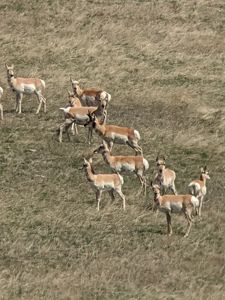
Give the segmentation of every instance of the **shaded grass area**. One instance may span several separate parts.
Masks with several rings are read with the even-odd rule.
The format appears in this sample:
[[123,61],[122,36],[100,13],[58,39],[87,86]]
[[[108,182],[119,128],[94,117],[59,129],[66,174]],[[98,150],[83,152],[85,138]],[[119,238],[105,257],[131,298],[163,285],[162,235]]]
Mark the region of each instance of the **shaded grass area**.
[[[2,101],[5,111],[5,120],[0,123],[0,203],[1,207],[0,230],[0,299],[222,299],[224,294],[225,263],[224,246],[224,209],[221,204],[224,200],[224,105],[224,45],[223,41],[225,8],[223,1],[112,1],[43,1],[0,1],[1,45],[0,53],[3,62],[14,63],[17,76],[42,77],[46,82],[47,114],[34,115],[37,104],[35,97],[24,96],[22,107],[23,113],[19,116],[14,114],[15,96],[8,90],[4,65],[0,65],[0,85],[5,89]],[[101,141],[95,134],[92,147],[87,145],[85,129],[79,128],[79,136],[73,137],[70,143],[64,135],[62,145],[57,142],[56,129],[63,120],[63,116],[57,109],[67,102],[67,91],[70,75],[85,87],[98,86],[111,93],[112,97],[108,113],[108,123],[124,126],[131,126],[140,131],[144,156],[149,160],[150,168],[147,174],[148,189],[146,198],[135,196],[140,184],[136,177],[124,175],[124,189],[128,209],[123,213],[120,198],[112,203],[107,194],[103,196],[98,214],[94,194],[80,168],[84,157],[88,157]],[[208,165],[211,178],[203,208],[203,217],[194,222],[189,239],[182,238],[186,224],[183,216],[172,216],[174,236],[167,238],[165,216],[160,214],[156,217],[151,210],[153,198],[150,186],[155,170],[155,159],[158,152],[166,155],[168,166],[175,170],[177,175],[176,183],[179,193],[185,193],[190,180],[199,176],[199,168],[203,165]],[[95,155],[94,166],[96,172],[110,172],[101,156]],[[115,144],[113,153],[122,155],[133,154],[133,150]]]

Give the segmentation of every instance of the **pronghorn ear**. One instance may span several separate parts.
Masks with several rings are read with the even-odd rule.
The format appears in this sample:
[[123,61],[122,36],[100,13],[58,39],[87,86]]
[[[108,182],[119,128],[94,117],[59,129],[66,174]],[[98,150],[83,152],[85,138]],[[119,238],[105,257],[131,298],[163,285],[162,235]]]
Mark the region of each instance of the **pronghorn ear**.
[[202,166],[200,169],[201,173],[205,172],[204,171],[204,168]]
[[11,68],[14,69],[14,64],[13,65],[12,63]]
[[163,155],[162,157],[165,162],[166,158],[166,157]]
[[5,62],[5,66],[8,71],[8,67],[9,68],[7,64]]
[[89,162],[91,165],[93,161],[92,158],[93,157],[89,158]]
[[105,148],[107,148],[107,144],[103,139],[102,143]]
[[88,163],[88,162],[84,157],[84,163]]
[[207,171],[207,166],[205,164],[204,169],[204,171]]

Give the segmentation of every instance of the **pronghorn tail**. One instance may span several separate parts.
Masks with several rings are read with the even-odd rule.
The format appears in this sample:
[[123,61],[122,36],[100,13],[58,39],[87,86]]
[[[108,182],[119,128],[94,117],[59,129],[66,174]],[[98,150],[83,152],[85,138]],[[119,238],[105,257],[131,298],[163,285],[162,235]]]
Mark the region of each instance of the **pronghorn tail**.
[[149,169],[149,165],[148,161],[144,158],[143,159],[144,169],[147,170]]
[[134,130],[134,134],[137,140],[140,140],[141,138],[139,132],[136,130]]

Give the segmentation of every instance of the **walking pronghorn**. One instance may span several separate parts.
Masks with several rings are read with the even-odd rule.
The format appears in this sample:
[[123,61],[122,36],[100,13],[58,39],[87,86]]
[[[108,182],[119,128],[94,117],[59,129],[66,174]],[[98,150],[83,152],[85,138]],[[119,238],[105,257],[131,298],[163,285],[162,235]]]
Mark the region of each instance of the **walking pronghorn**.
[[107,144],[111,153],[112,149],[114,143],[121,144],[126,144],[135,150],[136,156],[139,152],[142,156],[142,149],[138,144],[139,139],[140,141],[140,135],[138,131],[132,128],[115,126],[113,125],[106,125],[104,120],[101,122],[97,119],[95,115],[92,114],[90,115],[91,121],[89,126],[92,126],[97,134],[107,143]]
[[211,178],[209,176],[209,172],[206,165],[203,169],[203,166],[200,170],[201,172],[200,177],[198,180],[194,180],[190,183],[188,187],[189,191],[190,194],[195,196],[199,199],[200,203],[198,213],[199,216],[201,216],[201,212],[203,201],[203,199],[207,192],[206,184],[206,180]]
[[24,94],[34,94],[36,95],[39,102],[38,108],[36,112],[36,114],[38,114],[40,110],[43,101],[44,107],[44,112],[46,112],[46,100],[42,94],[45,88],[45,83],[42,79],[30,78],[23,78],[15,77],[14,74],[14,65],[10,66],[9,67],[6,63],[5,65],[7,70],[7,77],[10,88],[11,87],[12,91],[16,93],[16,112],[21,113],[21,106],[23,95]]
[[[69,100],[65,107],[65,108],[70,107],[81,107],[82,105],[79,98],[74,95],[75,94],[71,93],[68,91]],[[75,135],[75,134],[78,135],[78,133],[77,124],[73,123],[71,127],[72,134]]]
[[105,161],[110,167],[113,171],[118,172],[132,172],[136,174],[141,184],[141,186],[140,191],[137,193],[140,194],[144,187],[144,192],[146,196],[146,181],[145,174],[144,176],[145,171],[149,169],[149,164],[147,160],[142,156],[112,156],[110,152],[106,142],[103,140],[103,144],[101,145],[96,149],[95,149],[93,153],[101,153]]
[[106,107],[111,99],[111,95],[105,91],[104,91],[100,89],[93,88],[83,89],[79,86],[79,82],[70,78],[71,83],[73,91],[75,96],[79,98],[84,106],[98,106],[98,102],[103,100],[106,101]]
[[166,214],[167,224],[167,232],[169,236],[172,235],[171,214],[172,213],[178,213],[183,212],[188,223],[188,226],[186,232],[184,236],[187,237],[189,234],[192,224],[192,214],[193,210],[196,214],[197,213],[197,209],[199,205],[199,200],[194,196],[189,194],[187,195],[160,195],[160,186],[155,184],[151,184],[154,194],[154,205],[153,209],[154,211],[158,211],[158,210]]
[[123,202],[123,208],[125,211],[125,197],[123,193],[122,192],[123,178],[119,173],[115,174],[95,174],[93,171],[92,164],[92,160],[91,158],[88,160],[84,159],[83,168],[86,172],[86,175],[87,179],[90,183],[96,192],[97,208],[98,212],[102,193],[103,192],[107,190],[113,201],[115,199],[114,192],[118,194],[119,195]]
[[[2,121],[3,119],[3,106],[0,102],[0,117]],[[0,100],[3,94],[3,90],[0,86]]]
[[176,196],[177,194],[175,183],[176,175],[174,171],[168,168],[166,168],[165,161],[166,160],[164,156],[161,157],[163,158],[159,158],[159,154],[156,159],[156,162],[158,170],[157,174],[155,176],[154,180],[154,184],[158,184],[160,186],[161,194],[164,195],[167,189],[170,189]]

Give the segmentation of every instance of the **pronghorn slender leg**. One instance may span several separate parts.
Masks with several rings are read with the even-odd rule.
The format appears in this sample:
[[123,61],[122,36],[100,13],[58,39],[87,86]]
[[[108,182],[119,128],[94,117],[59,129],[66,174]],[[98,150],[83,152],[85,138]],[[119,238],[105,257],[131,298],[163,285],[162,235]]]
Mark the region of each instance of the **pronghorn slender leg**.
[[134,142],[127,141],[127,146],[128,144],[131,148],[135,150],[135,153],[136,157],[138,154],[139,152],[141,156],[143,153],[142,148],[136,143],[132,143]]
[[120,197],[123,201],[123,210],[125,210],[125,197],[121,190],[121,188],[117,189],[116,190],[116,191]]
[[16,105],[15,109],[16,113],[19,112],[19,101],[20,95],[18,92],[16,95]]
[[167,225],[167,232],[170,237],[172,234],[171,218],[170,212],[168,212],[166,213]]
[[37,92],[35,92],[36,95],[39,103],[38,108],[36,112],[36,114],[38,114],[41,108],[42,102],[43,101],[41,95]]
[[199,201],[200,199],[199,203],[198,214],[200,218],[201,216],[201,212],[203,201],[203,197],[205,197],[201,195],[199,198],[200,198]]
[[184,237],[188,237],[192,224],[191,211],[190,211],[186,209],[184,212],[185,216],[186,220],[187,218],[188,226],[186,232],[184,236]]
[[99,210],[100,203],[102,192],[101,190],[97,190],[96,193],[97,207],[98,212]]
[[136,173],[139,180],[141,184],[141,186],[137,194],[138,195],[140,195],[142,192],[144,184],[145,186],[143,175],[139,173]]
[[90,146],[92,139],[93,133],[93,129],[90,127],[88,127],[88,143]]
[[113,141],[108,141],[110,142],[107,142],[109,150],[110,154],[111,153],[113,146]]
[[177,195],[178,194],[174,183],[173,183],[170,188],[174,194],[175,195]]
[[3,120],[3,106],[4,105],[0,104],[0,119]]
[[113,202],[115,199],[115,198],[114,194],[112,190],[111,190],[108,192]]
[[[44,107],[44,113],[46,113],[46,99],[39,91],[38,94],[41,100],[41,104],[43,101]],[[40,110],[40,109],[39,108],[39,110]]]
[[21,108],[23,95],[21,92],[19,95],[19,112],[17,113],[21,114]]

